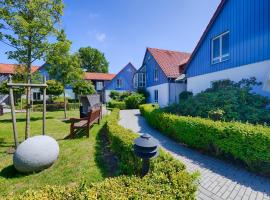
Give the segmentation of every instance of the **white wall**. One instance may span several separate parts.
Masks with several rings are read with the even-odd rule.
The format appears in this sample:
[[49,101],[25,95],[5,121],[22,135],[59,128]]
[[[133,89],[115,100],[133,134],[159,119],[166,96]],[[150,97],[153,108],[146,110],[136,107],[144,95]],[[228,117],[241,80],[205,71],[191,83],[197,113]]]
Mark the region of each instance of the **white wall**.
[[159,103],[160,107],[164,107],[168,105],[169,103],[169,84],[167,83],[163,83],[165,84],[155,85],[157,86],[147,87],[146,89],[149,93],[150,94],[149,99],[150,103],[154,103],[154,91],[157,90],[158,90],[158,105]]
[[[256,88],[253,90],[256,92],[263,95],[269,95],[268,92],[262,90],[262,88],[266,82],[270,72],[270,60],[265,61],[242,66],[225,70],[193,77],[187,79],[187,90],[192,92],[196,94],[210,87],[211,86],[211,82],[219,80],[229,79],[233,81],[239,81],[244,78],[256,77],[258,81],[263,83],[263,85]],[[212,66],[215,67],[215,65]]]

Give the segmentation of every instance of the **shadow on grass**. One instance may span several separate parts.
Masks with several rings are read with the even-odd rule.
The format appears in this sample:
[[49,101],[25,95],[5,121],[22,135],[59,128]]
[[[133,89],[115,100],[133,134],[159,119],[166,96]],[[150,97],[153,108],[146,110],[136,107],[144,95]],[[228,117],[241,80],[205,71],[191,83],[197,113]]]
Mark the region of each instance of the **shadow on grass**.
[[[4,120],[0,120],[0,123],[12,123],[12,119],[2,119]],[[41,120],[44,118],[40,117],[32,117],[31,116],[30,121],[36,121]],[[18,118],[17,117],[16,122],[24,122],[27,120],[24,118]],[[53,119],[53,117],[46,117],[46,119]]]
[[24,174],[20,173],[15,169],[14,165],[10,165],[4,168],[0,171],[0,176],[7,179],[17,178],[25,176],[27,176],[27,174]]
[[87,130],[83,129],[77,129],[79,130],[75,130],[73,135],[69,135],[71,134],[68,135],[63,139],[60,140],[74,139],[77,139],[85,137],[87,137]]
[[95,161],[100,169],[103,177],[113,177],[117,176],[118,172],[118,159],[111,150],[110,148],[110,144],[108,136],[106,131],[105,124],[104,124],[97,134],[96,137],[96,141],[95,150],[96,148],[95,155]]

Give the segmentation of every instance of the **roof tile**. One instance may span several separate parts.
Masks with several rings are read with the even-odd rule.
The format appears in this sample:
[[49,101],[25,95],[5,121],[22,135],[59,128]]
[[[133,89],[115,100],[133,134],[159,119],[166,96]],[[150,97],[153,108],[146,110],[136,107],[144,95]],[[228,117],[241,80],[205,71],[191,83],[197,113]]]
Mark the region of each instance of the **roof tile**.
[[87,72],[85,74],[85,79],[88,80],[107,80],[109,81],[113,79],[116,75],[116,74],[101,73],[97,73]]
[[148,48],[148,50],[152,55],[156,61],[160,66],[167,77],[172,78],[177,78],[183,71],[183,67],[179,67],[187,63],[188,60],[190,56],[190,53],[181,52],[175,51],[165,50],[154,48]]
[[[6,64],[0,63],[0,74],[14,74],[15,72],[16,67],[20,66],[19,65],[13,64]],[[37,71],[39,67],[37,66],[32,66],[32,73]]]

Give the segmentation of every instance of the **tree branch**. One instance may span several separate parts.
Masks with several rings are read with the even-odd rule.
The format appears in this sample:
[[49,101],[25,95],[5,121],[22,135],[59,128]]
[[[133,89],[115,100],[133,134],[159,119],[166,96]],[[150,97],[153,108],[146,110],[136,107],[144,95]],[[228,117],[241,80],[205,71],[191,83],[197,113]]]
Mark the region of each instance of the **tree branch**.
[[9,43],[4,41],[5,40],[0,40],[0,42],[1,42],[11,47],[16,49],[17,50],[21,50],[19,48]]

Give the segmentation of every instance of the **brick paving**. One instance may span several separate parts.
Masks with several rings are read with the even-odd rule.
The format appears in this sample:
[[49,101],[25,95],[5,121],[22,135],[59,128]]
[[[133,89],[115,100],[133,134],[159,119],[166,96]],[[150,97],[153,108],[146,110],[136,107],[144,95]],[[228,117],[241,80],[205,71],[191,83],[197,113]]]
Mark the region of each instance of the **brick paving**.
[[201,174],[199,182],[199,187],[197,195],[197,199],[208,200],[270,200],[270,178],[262,177],[249,172],[244,169],[235,166],[231,164],[206,155],[204,155],[194,150],[188,148],[178,143],[163,135],[159,132],[151,128],[147,123],[144,118],[140,116],[139,110],[124,110],[120,112],[120,119],[119,124],[138,133],[148,133],[158,140],[160,145],[169,152],[176,158],[182,161],[187,167],[188,171],[192,172],[197,170]]

